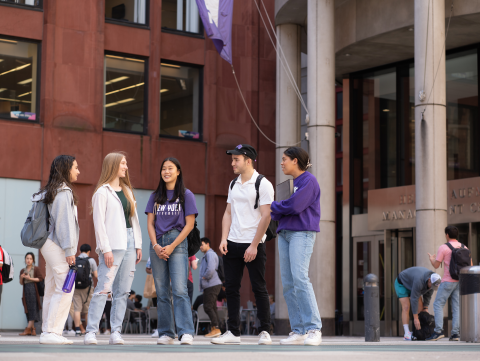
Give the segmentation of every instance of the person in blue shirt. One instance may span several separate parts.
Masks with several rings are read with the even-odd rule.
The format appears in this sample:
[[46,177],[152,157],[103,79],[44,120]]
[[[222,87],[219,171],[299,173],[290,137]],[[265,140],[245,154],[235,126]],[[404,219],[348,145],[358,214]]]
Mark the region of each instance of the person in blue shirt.
[[287,305],[292,331],[288,338],[281,340],[280,344],[289,345],[303,344],[308,345],[319,345],[321,341],[321,332],[322,324],[313,288],[308,275],[309,265],[316,237],[316,233],[320,231],[319,225],[320,219],[320,189],[317,179],[306,170],[311,167],[308,153],[300,147],[290,147],[283,153],[281,165],[283,173],[294,177],[294,190],[292,195],[286,200],[271,202],[271,219],[279,222],[277,230],[279,236],[278,241],[279,259],[283,289],[283,294]]

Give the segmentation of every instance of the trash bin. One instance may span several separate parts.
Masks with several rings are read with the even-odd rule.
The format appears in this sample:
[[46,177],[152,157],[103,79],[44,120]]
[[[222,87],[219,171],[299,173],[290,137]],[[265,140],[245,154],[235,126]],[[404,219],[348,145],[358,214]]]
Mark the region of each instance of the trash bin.
[[463,267],[460,272],[460,276],[459,280],[460,284],[461,322],[461,341],[480,343],[480,266]]

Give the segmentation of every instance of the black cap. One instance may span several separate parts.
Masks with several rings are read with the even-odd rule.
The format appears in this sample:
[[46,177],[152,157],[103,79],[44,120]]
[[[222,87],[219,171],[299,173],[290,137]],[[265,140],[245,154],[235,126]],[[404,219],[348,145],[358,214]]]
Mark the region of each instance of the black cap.
[[253,160],[256,160],[257,156],[257,152],[254,147],[251,146],[247,144],[239,144],[236,148],[232,150],[228,150],[226,153],[230,155],[244,155],[248,157]]

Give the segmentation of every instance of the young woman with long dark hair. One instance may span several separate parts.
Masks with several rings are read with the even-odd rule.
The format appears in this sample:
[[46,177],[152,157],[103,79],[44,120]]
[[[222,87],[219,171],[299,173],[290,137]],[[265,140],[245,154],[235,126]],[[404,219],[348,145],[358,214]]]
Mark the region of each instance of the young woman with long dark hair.
[[25,257],[25,263],[26,267],[21,270],[19,279],[20,283],[23,287],[22,297],[22,301],[27,318],[28,324],[24,331],[18,335],[23,336],[36,336],[36,331],[34,325],[35,322],[40,321],[39,311],[42,307],[40,300],[40,297],[38,289],[38,283],[42,281],[44,277],[39,267],[35,267],[35,256],[32,252],[28,252]]
[[149,237],[151,241],[150,252],[151,265],[157,294],[158,330],[159,339],[156,344],[173,344],[175,337],[175,327],[171,304],[171,294],[173,290],[173,302],[176,327],[181,344],[192,344],[194,332],[190,300],[188,294],[187,282],[188,276],[188,235],[194,227],[195,218],[198,213],[195,200],[194,194],[184,186],[181,166],[178,160],[174,158],[167,158],[162,162],[160,180],[156,190],[150,197],[146,209]]
[[92,199],[92,209],[96,240],[96,251],[99,255],[98,280],[89,306],[87,331],[84,341],[85,345],[97,344],[96,334],[99,330],[99,323],[104,311],[107,300],[108,294],[112,294],[112,304],[110,320],[111,330],[109,344],[124,344],[121,334],[122,325],[127,305],[127,300],[134,277],[135,267],[142,259],[142,239],[133,189],[129,177],[126,155],[122,152],[109,153],[104,159],[101,174]]
[[292,331],[288,338],[281,340],[281,344],[292,344],[319,345],[321,341],[321,331],[322,325],[313,287],[308,276],[309,265],[316,237],[316,233],[320,231],[319,227],[320,217],[320,189],[317,179],[306,170],[311,167],[308,153],[300,147],[289,147],[283,153],[281,165],[283,173],[294,177],[294,192],[288,199],[278,202],[274,201],[271,205],[271,211],[272,219],[280,222],[277,231],[279,235],[278,241],[279,259],[283,289],[283,294],[287,305],[290,323]]
[[76,182],[79,174],[78,165],[75,157],[67,155],[60,155],[55,158],[51,165],[49,178],[47,184],[37,193],[32,197],[32,201],[42,201],[48,205],[50,217],[49,237],[40,250],[45,260],[46,266],[45,288],[43,302],[43,313],[42,334],[40,338],[40,344],[72,344],[73,342],[63,337],[62,333],[72,301],[73,291],[65,294],[62,290],[70,266],[75,264],[75,255],[77,251],[79,236],[79,227],[77,213],[77,206],[78,200],[71,183]]

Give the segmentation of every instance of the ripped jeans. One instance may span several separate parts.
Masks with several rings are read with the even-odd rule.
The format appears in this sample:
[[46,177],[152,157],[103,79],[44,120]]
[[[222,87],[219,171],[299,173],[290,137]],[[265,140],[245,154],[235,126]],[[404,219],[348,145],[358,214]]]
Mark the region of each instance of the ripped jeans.
[[112,293],[112,301],[110,321],[111,327],[111,332],[121,332],[123,322],[126,310],[127,300],[134,277],[136,256],[134,237],[132,228],[127,228],[127,250],[113,250],[114,261],[112,268],[107,268],[105,264],[103,254],[99,253],[98,280],[90,304],[88,312],[88,324],[86,330],[88,332],[98,333],[100,321],[103,315],[108,293]]

